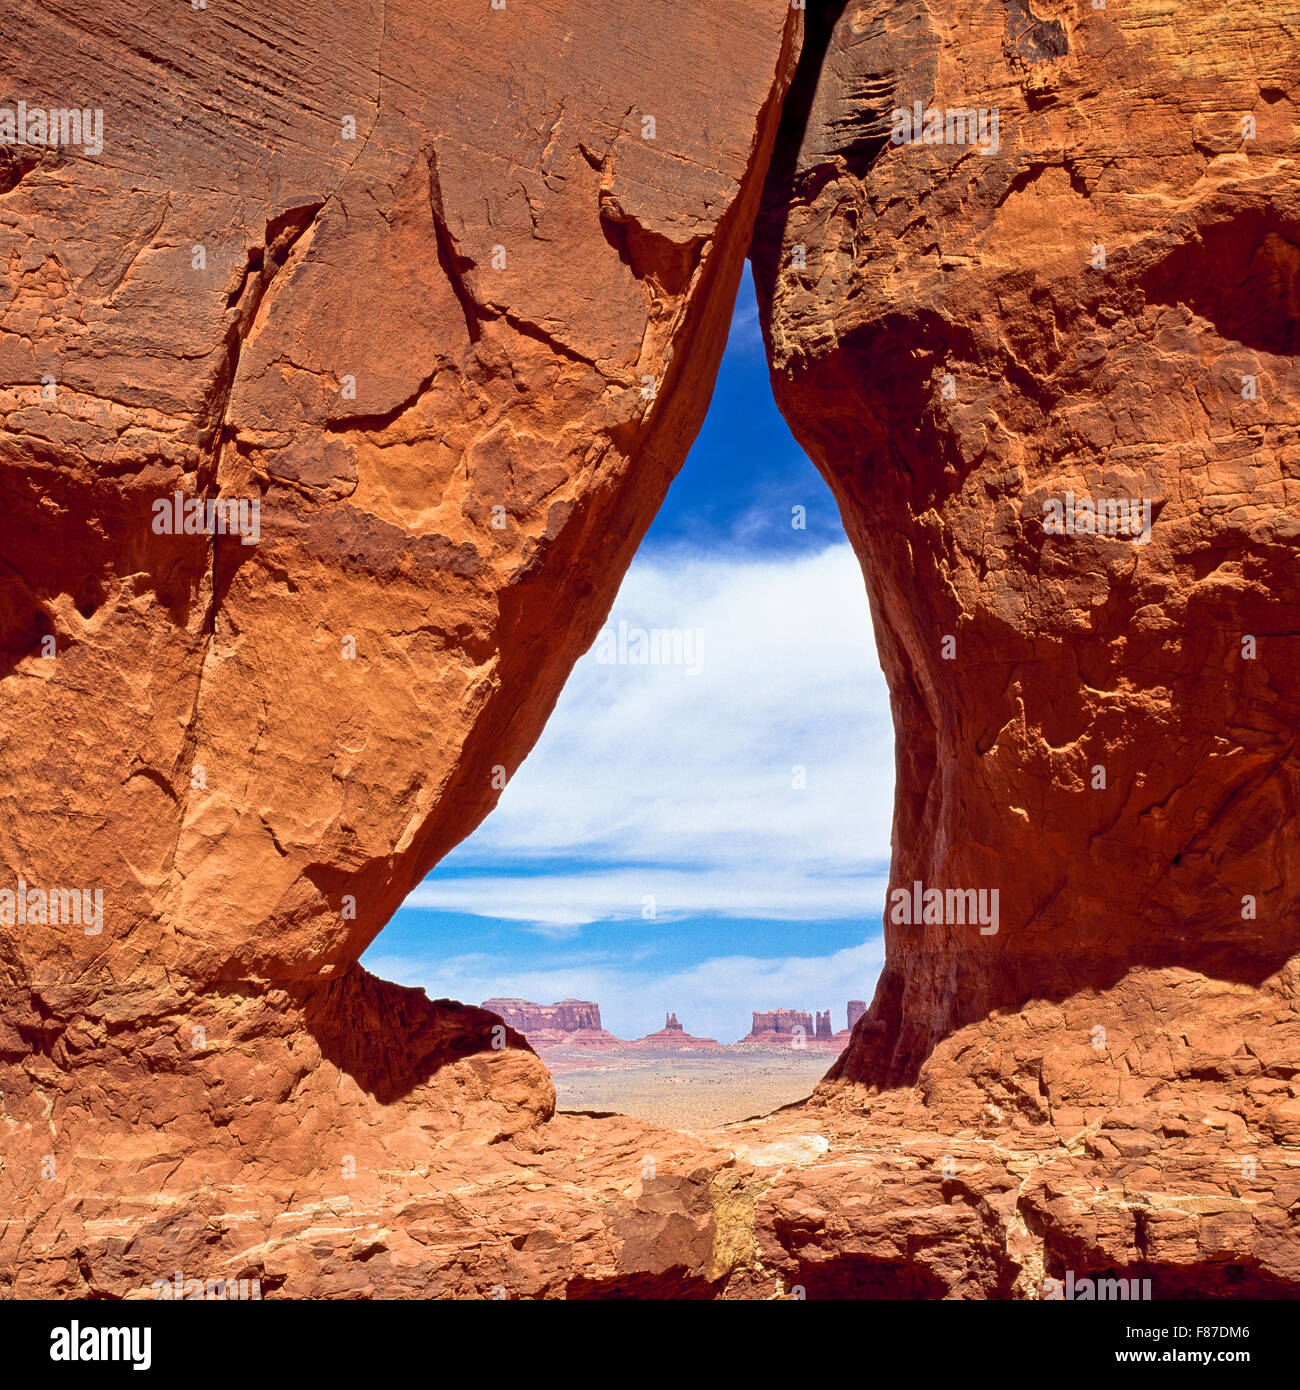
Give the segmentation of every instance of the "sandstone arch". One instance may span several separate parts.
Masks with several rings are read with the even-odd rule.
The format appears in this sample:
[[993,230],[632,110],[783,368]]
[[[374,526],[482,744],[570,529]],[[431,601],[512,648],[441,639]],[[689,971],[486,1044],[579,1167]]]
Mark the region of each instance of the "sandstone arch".
[[[106,929],[1,924],[4,1261],[17,1294],[124,1296],[180,1262],[193,1277],[258,1278],[267,1295],[553,1296],[632,1292],[771,1297],[799,1278],[861,1294],[890,1277],[922,1297],[1034,1297],[1044,1272],[1157,1268],[1181,1290],[1294,1289],[1297,1115],[1294,950],[1295,507],[1293,49],[1281,42],[1227,56],[1208,4],[1150,37],[1144,9],[1078,15],[1062,6],[813,5],[805,63],[777,134],[805,27],[783,0],[736,6],[546,4],[497,10],[430,12],[412,0],[177,11],[134,3],[89,16],[60,1],[14,15],[8,88],[106,107],[103,156],[28,147],[0,167],[5,333],[0,339],[1,864],[43,886],[103,888]],[[755,249],[779,402],[839,493],[870,580],[900,724],[898,872],[979,883],[1015,862],[1000,941],[891,933],[891,968],[838,1073],[809,1111],[702,1140],[623,1122],[554,1117],[545,1071],[524,1047],[490,1048],[491,1017],[370,980],[354,962],[409,887],[492,804],[491,767],[519,762],[603,611],[702,414],[774,148]],[[1015,503],[1096,469],[1108,449],[1117,485],[1148,485],[1164,503],[1148,555],[1098,549],[1049,558]],[[889,150],[885,118],[906,82],[1004,113],[1000,151]],[[153,530],[152,502],[177,490],[196,497],[255,495],[265,508],[259,544]],[[1119,772],[1104,800],[1057,812],[1043,777],[1076,778],[1090,738]],[[1142,934],[1116,930],[1111,893],[1116,878],[1140,885]],[[1256,314],[1203,280],[1212,266],[1274,306]],[[1262,384],[1263,416],[1232,405],[1222,372]],[[1231,645],[1247,624],[1263,642],[1259,666],[1233,667]],[[1248,153],[1219,121],[1232,108],[1258,118]],[[966,663],[951,681],[932,642],[951,628]],[[1249,892],[1263,912],[1232,922],[1213,895]],[[1104,281],[1076,253],[1098,236],[1113,243]],[[953,410],[937,408],[930,387],[945,363],[959,385]],[[1066,888],[1079,894],[1073,949],[1060,950]],[[1170,625],[1197,639],[1172,661]],[[659,1176],[637,1177],[647,1142]]]

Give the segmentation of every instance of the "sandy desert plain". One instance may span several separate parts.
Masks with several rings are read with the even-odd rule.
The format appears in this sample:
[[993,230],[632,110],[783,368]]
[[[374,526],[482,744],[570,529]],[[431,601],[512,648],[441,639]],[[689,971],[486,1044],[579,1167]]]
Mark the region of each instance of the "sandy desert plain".
[[558,1110],[569,1112],[620,1113],[678,1129],[713,1127],[763,1115],[806,1098],[834,1060],[825,1050],[791,1048],[778,1050],[682,1053],[672,1051],[593,1055],[562,1049],[542,1053],[556,1085]]

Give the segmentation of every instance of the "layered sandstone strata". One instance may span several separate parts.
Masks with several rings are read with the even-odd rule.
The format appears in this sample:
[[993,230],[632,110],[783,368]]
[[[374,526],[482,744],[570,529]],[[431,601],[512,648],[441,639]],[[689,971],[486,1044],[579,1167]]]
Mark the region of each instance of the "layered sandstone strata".
[[[251,1249],[305,1191],[346,1204],[351,1172],[421,1170],[442,1145],[487,1143],[545,1119],[554,1107],[550,1078],[523,1040],[488,1014],[370,979],[355,963],[413,884],[484,816],[538,734],[577,655],[590,643],[706,409],[802,24],[784,0],[697,8],[671,2],[434,7],[408,0],[161,7],[133,0],[99,13],[59,1],[7,16],[1,87],[27,105],[102,110],[102,149],[30,145],[0,149],[0,489],[1,885],[89,891],[103,922],[0,920],[3,1257],[23,1292],[121,1292],[95,1231],[140,1229],[118,1197],[128,1192],[158,1214],[146,1258],[174,1268],[203,1244],[182,1213],[197,1191],[221,1192]],[[219,528],[206,503],[233,503]]]
[[798,1030],[805,1036],[811,1036],[815,1033],[812,1015],[805,1011],[786,1009],[753,1011],[751,1031],[747,1038],[753,1039],[766,1035],[792,1036]]
[[[553,1112],[553,1091],[538,1058],[494,1015],[370,979],[355,962],[411,885],[480,819],[536,736],[575,657],[590,641],[704,411],[805,14],[780,2],[429,8],[415,3],[78,9],[59,1],[10,16],[4,86],[36,103],[104,107],[102,154],[9,148],[0,158],[5,334],[0,336],[1,883],[103,893],[103,924],[0,921],[1,1281],[18,1296],[145,1296],[158,1276],[260,1278],[265,1296],[1042,1297],[1047,1277],[1152,1276],[1159,1297],[1300,1290],[1300,984],[1296,969],[1297,395],[1296,53],[1279,0],[1242,9],[868,3],[812,6],[754,251],[781,408],[833,484],[866,573],[900,735],[894,884],[999,895],[997,922],[887,921],[888,964],[874,1003],[814,1105],[708,1135]],[[1048,532],[1044,506],[1067,496],[1151,502],[1149,537]],[[162,528],[175,496],[259,503],[256,537]]]
[[[1014,1015],[1031,1000],[1051,1001],[1063,1023],[1044,1072],[1088,1040],[1069,1028],[1104,1027],[1121,986],[1146,1000],[1143,1015],[1125,1020],[1135,1073],[1170,1074],[1170,1041],[1243,1014],[1242,1072],[1290,1085],[1296,1070],[1278,1054],[1297,1017],[1291,960],[1300,945],[1297,717],[1300,711],[1300,399],[1293,356],[1300,343],[1300,194],[1295,97],[1300,60],[1283,3],[1229,15],[1205,0],[1159,14],[1149,6],[941,5],[898,0],[810,9],[810,43],[787,112],[755,244],[757,275],[777,401],[832,485],[863,566],[895,716],[898,770],[892,876],[901,910],[886,913],[887,965],[871,1011],[832,1077],[881,1085],[913,1081],[937,1042],[968,1023],[1008,1042],[1029,1027]],[[1090,509],[1122,523],[1133,501],[1136,527],[1085,525]],[[927,905],[919,917],[905,902],[915,884]],[[1068,504],[1080,525],[1053,528]],[[1097,1000],[1081,1017],[1068,1001]]]
[[575,1032],[581,1030],[602,1030],[599,1006],[596,1002],[567,999],[552,1005],[542,1005],[519,998],[494,997],[482,1002],[481,1008],[498,1014],[510,1026],[524,1033],[546,1030],[565,1032]]
[[517,998],[494,998],[482,1002],[482,1008],[495,1014],[525,1037],[533,1048],[577,1047],[609,1048],[623,1046],[622,1041],[601,1026],[599,1005],[593,1002],[567,999],[552,1005],[543,1005]]
[[[785,1009],[753,1011],[751,1031],[738,1041],[737,1046],[824,1047],[836,1043],[829,1022],[829,1011],[816,1013],[816,1018],[806,1011]],[[837,1046],[842,1047],[846,1039],[841,1038]]]

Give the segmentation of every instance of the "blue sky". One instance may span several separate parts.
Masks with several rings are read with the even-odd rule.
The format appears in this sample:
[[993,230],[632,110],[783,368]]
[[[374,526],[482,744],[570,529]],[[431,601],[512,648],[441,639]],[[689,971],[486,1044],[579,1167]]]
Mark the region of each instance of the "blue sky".
[[[363,958],[380,976],[474,1003],[495,994],[552,1002],[567,996],[597,1000],[606,1028],[629,1039],[660,1028],[669,1009],[694,1033],[730,1042],[747,1031],[754,1008],[828,1009],[841,1028],[848,997],[870,999],[882,958],[880,919],[886,885],[893,775],[892,731],[861,578],[827,487],[790,435],[771,397],[748,266],[710,411],[699,437],[626,577],[601,640],[578,662],[547,728],[490,817],[417,888]],[[638,631],[677,630],[679,646],[666,664],[636,664]],[[806,530],[791,527],[793,507],[806,508]]]

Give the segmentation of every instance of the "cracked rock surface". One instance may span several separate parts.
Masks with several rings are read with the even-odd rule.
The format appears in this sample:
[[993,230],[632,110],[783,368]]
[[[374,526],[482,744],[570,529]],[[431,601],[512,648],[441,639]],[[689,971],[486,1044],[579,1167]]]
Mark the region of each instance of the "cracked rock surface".
[[[1300,272],[1293,23],[1279,0],[1250,8],[988,4],[671,3],[445,7],[406,3],[81,9],[56,1],[6,19],[5,90],[30,101],[104,107],[103,154],[0,147],[0,886],[103,890],[103,925],[0,922],[0,1289],[13,1296],[151,1297],[155,1278],[259,1278],[266,1297],[1035,1297],[1062,1275],[1152,1278],[1156,1297],[1292,1295],[1300,1288],[1300,984],[1297,973],[1300,398],[1294,376]],[[834,489],[866,576],[899,735],[893,885],[1000,890],[999,929],[886,921],[887,970],[849,1048],[807,1105],[723,1129],[677,1133],[629,1119],[557,1114],[546,1068],[493,1014],[372,979],[355,963],[412,886],[481,820],[536,738],[703,419],[750,236],[777,401]],[[1151,540],[1044,533],[1042,502],[1065,493],[1151,500]],[[890,143],[895,109],[997,110],[998,148]],[[259,537],[158,532],[154,502],[182,498],[257,500]]]

